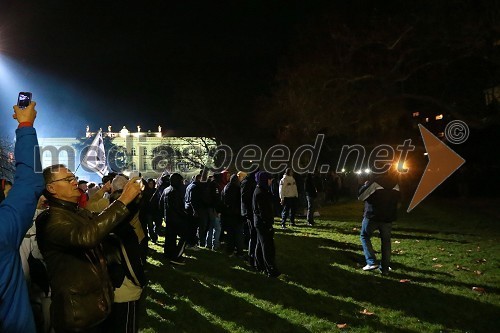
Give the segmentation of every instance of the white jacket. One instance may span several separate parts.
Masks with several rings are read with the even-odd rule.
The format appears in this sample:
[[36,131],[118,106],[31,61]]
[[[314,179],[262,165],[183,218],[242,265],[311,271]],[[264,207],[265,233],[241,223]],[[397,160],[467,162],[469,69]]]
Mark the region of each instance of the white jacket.
[[285,198],[286,197],[298,197],[298,192],[295,180],[292,176],[287,176],[286,173],[280,181],[279,188],[279,195],[281,200]]

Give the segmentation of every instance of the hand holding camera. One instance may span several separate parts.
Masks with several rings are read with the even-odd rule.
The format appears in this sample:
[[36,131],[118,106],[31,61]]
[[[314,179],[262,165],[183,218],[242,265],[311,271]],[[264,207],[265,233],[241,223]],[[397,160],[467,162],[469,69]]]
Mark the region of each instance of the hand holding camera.
[[36,104],[37,103],[31,100],[32,94],[28,92],[20,92],[19,94],[18,101],[17,105],[13,106],[14,110],[13,118],[17,120],[20,123],[27,122],[33,124],[37,113],[35,109]]
[[130,179],[124,187],[122,193],[118,199],[120,201],[126,205],[127,205],[133,201],[141,192],[144,186],[138,177],[133,177],[135,178]]

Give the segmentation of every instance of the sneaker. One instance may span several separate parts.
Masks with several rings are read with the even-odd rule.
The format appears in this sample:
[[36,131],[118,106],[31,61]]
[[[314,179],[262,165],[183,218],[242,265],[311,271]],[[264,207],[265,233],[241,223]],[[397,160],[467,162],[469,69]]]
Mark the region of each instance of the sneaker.
[[379,266],[375,264],[373,265],[368,265],[368,264],[361,269],[364,271],[370,271],[378,268]]
[[186,264],[184,259],[180,258],[176,258],[178,259],[174,259],[170,260],[170,263],[176,265],[184,265]]

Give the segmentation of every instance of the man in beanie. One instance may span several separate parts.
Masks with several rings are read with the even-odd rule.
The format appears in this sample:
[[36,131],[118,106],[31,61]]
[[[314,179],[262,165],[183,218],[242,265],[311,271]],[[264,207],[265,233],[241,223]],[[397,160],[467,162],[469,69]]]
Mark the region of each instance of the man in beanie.
[[255,255],[255,258],[257,269],[263,269],[269,277],[278,277],[281,273],[277,270],[275,260],[274,231],[273,227],[274,219],[274,212],[270,190],[271,178],[269,173],[261,171],[256,174],[256,179],[257,185],[253,195],[253,199],[254,225],[257,231],[257,243]]

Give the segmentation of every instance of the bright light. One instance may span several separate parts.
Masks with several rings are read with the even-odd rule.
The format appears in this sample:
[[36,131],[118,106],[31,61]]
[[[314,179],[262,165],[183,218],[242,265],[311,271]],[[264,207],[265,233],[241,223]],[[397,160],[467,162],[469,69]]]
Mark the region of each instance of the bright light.
[[394,162],[394,166],[398,172],[405,172],[409,171],[408,165],[406,161],[404,162],[400,162],[402,161],[395,163]]
[[354,172],[359,175],[360,174],[363,172],[360,170]]
[[426,152],[425,151],[424,156],[427,156],[429,154]]
[[343,173],[345,173],[346,170],[344,168],[340,171]]
[[363,171],[368,174],[369,173],[372,171],[368,168],[367,168]]

